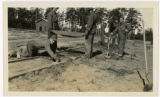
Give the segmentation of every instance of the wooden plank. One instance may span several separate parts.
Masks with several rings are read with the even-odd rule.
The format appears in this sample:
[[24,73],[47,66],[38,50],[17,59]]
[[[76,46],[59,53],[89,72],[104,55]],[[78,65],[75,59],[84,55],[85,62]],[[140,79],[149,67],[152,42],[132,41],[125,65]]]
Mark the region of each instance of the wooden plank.
[[22,61],[14,63],[10,63],[8,64],[9,68],[9,80],[19,76],[22,75],[26,74],[27,73],[42,69],[47,68],[54,65],[64,63],[72,59],[70,58],[66,58],[62,60],[64,61],[58,62],[53,62],[53,61],[46,58],[41,58],[43,57],[35,59],[34,59],[26,61]]
[[40,56],[37,56],[33,57],[27,57],[19,59],[13,60],[9,60],[8,63],[20,62],[21,61],[29,60],[37,58],[40,58]]

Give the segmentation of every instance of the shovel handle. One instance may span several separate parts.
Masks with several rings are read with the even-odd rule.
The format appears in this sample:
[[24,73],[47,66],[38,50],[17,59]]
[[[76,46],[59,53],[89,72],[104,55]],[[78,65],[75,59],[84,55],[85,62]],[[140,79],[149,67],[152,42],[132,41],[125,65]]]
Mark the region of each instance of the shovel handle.
[[143,35],[144,45],[144,49],[145,61],[146,73],[147,76],[148,74],[148,65],[147,58],[146,45],[146,40],[144,28],[144,21],[142,19],[143,27]]

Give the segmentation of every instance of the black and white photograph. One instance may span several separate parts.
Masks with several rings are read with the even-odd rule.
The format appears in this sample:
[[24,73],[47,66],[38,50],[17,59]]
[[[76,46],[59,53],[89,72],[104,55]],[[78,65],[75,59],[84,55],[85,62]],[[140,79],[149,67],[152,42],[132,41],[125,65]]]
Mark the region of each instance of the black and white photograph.
[[153,92],[155,88],[154,77],[154,70],[153,66],[159,64],[154,64],[154,49],[155,45],[154,38],[156,32],[154,22],[154,10],[150,7],[110,7],[84,6],[72,6],[61,6],[58,5],[54,6],[8,6],[6,10],[7,18],[6,16],[7,24],[7,39],[6,43],[7,47],[5,55],[8,61],[7,70],[8,87],[6,87],[9,92],[145,92]]

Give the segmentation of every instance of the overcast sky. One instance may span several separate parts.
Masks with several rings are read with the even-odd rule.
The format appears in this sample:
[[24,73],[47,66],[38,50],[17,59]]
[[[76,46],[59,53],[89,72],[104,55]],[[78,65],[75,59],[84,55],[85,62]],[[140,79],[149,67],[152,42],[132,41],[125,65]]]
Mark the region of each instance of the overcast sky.
[[144,24],[145,28],[152,28],[153,26],[153,9],[151,8],[145,8],[141,9],[137,9],[141,12],[142,16],[143,20],[144,20]]

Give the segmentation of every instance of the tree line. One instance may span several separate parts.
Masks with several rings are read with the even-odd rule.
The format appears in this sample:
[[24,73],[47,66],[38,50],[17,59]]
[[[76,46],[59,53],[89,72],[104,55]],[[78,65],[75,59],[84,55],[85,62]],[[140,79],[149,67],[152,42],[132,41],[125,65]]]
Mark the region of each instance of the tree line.
[[[134,8],[117,8],[109,10],[110,9],[104,8],[94,8],[95,9],[99,9],[98,15],[99,19],[99,23],[101,23],[103,21],[107,21],[108,23],[109,29],[111,33],[117,26],[117,22],[118,24],[120,22],[120,18],[123,18],[128,25],[130,25],[128,29],[130,29],[131,37],[129,38],[133,39],[133,35],[135,39],[142,39],[142,35],[143,34],[139,33],[136,35],[134,35],[134,29],[138,29],[140,33],[142,29],[141,20],[141,13],[137,10]],[[35,29],[35,24],[36,20],[43,18],[47,18],[47,15],[51,8],[47,8],[44,14],[44,9],[40,8],[29,8],[31,9],[23,8],[13,8],[9,7],[8,10],[8,27],[16,28],[31,29]],[[81,32],[84,32],[85,30],[85,26],[87,22],[87,17],[89,14],[89,10],[93,8],[67,8],[66,11],[67,12],[59,12],[57,13],[59,20],[59,22],[64,21],[66,21],[70,23],[71,25],[71,31],[76,27],[74,26],[78,25],[82,26]],[[151,40],[152,31],[153,33],[152,29],[146,29],[147,37],[147,39]],[[54,8],[53,6],[52,8]]]
[[[35,23],[37,19],[46,18],[48,13],[51,9],[52,8],[47,8],[44,14],[44,10],[41,8],[33,8],[29,9],[25,8],[8,8],[8,26],[11,27],[23,28],[34,29],[35,27]],[[132,27],[132,28],[138,26],[138,19],[141,14],[136,9],[132,8],[127,9],[125,8],[117,8],[110,10],[105,9],[107,8],[94,8],[96,9],[100,9],[99,13],[98,14],[100,23],[103,20],[108,20],[109,25],[110,25],[112,31],[115,27],[118,20],[119,23],[121,17],[125,18],[127,21],[127,23],[130,23]],[[79,24],[80,25],[84,28],[86,23],[87,23],[87,17],[89,14],[89,9],[92,9],[90,8],[67,8],[67,10],[66,12],[58,13],[59,20],[62,21],[68,21],[71,23],[71,27],[74,27],[75,24]]]
[[29,29],[35,29],[35,24],[36,20],[42,18],[43,16],[43,9],[39,8],[32,8],[29,10],[25,8],[8,8],[8,27],[18,28]]

